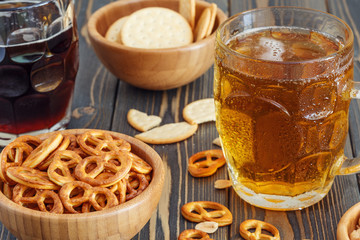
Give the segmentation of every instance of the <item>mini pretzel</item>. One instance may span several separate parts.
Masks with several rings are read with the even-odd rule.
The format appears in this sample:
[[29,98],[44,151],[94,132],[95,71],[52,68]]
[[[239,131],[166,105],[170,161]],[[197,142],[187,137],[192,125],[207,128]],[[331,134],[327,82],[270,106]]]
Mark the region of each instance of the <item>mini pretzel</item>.
[[[244,238],[248,240],[280,240],[280,235],[278,229],[271,224],[261,221],[252,219],[244,221],[240,225],[240,235]],[[263,233],[263,230],[265,230],[272,234],[273,236]],[[251,229],[255,229],[255,232],[250,232],[249,230]]]
[[34,149],[42,143],[41,139],[35,136],[29,135],[23,135],[18,137],[13,141],[16,142],[21,142],[25,143],[29,145]]
[[11,183],[12,185],[16,184],[11,179],[7,177],[6,172],[9,167],[16,166],[20,166],[31,153],[33,149],[31,146],[23,142],[12,142],[4,148],[0,156],[0,178],[3,182],[7,183]]
[[134,172],[130,172],[129,174],[127,183],[126,188],[126,201],[132,199],[142,193],[149,184],[149,183],[146,178],[145,175],[138,173]]
[[126,141],[122,139],[114,139],[110,134],[103,131],[95,130],[91,130],[93,131],[88,131],[84,133],[78,137],[78,143],[83,150],[85,152],[90,155],[99,155],[113,151],[123,150],[124,151],[130,151],[131,149],[131,144]]
[[[97,210],[101,210],[109,208],[117,205],[118,201],[115,195],[109,189],[101,187],[93,187],[85,182],[77,181],[67,183],[63,185],[59,192],[59,196],[64,206],[69,212],[74,213],[80,213],[75,208],[79,206],[84,203],[89,203],[93,208]],[[98,196],[104,196],[106,199],[101,203],[97,202]],[[78,195],[72,196],[73,190],[77,189],[77,188],[81,189]]]
[[23,162],[22,166],[27,167],[34,168],[37,166],[44,160],[61,144],[63,137],[61,133],[57,133],[52,135],[41,143],[37,148],[33,150],[26,160]]
[[49,156],[38,165],[37,168],[41,170],[47,170],[53,159],[53,158],[57,151],[66,150],[69,146],[71,142],[70,136],[63,136],[63,139],[61,143],[57,148],[56,150],[52,152]]
[[221,150],[215,149],[217,150],[208,150],[196,153],[189,158],[189,161],[188,170],[192,176],[197,177],[206,177],[211,175],[215,173],[219,167],[223,166],[226,162],[226,161]]
[[131,170],[132,170],[139,173],[146,174],[150,173],[152,171],[152,167],[145,161],[135,154],[131,153],[129,153],[130,156],[132,160],[132,165]]
[[12,180],[16,182],[32,188],[44,189],[55,190],[59,189],[60,187],[49,180],[47,172],[43,172],[39,170],[27,167],[19,166],[17,167],[9,167],[6,172],[8,177]]
[[[90,184],[93,186],[100,186],[105,187],[113,185],[126,175],[129,171],[131,167],[131,160],[127,152],[120,151],[116,153],[110,153],[102,156],[90,156],[83,159],[78,164],[75,169],[75,176],[80,180]],[[114,174],[106,179],[95,178],[104,171],[109,172]],[[90,171],[86,171],[87,167],[92,164],[96,164],[96,167]]]
[[[215,202],[207,201],[197,201],[193,202],[190,202],[182,206],[181,211],[183,217],[190,221],[197,222],[210,221],[217,222],[221,226],[225,226],[231,224],[233,219],[232,215],[228,208],[221,204]],[[207,211],[207,209],[211,209],[213,211]]]
[[53,160],[49,166],[47,170],[48,175],[50,180],[61,186],[69,182],[75,181],[75,179],[72,175],[71,169],[75,168],[77,164],[81,161],[82,158],[76,153],[72,151],[68,150],[63,150],[61,151],[57,151],[53,158]]
[[110,190],[112,192],[118,197],[119,204],[124,203],[126,200],[127,182],[125,178],[122,179],[111,187]]
[[2,183],[2,191],[5,196],[9,199],[12,199],[12,191],[13,191],[11,186],[7,183],[4,182],[0,182]]
[[202,231],[194,229],[188,229],[181,232],[182,233],[178,236],[178,240],[196,240],[194,239],[203,240],[212,240],[208,234]]
[[[17,184],[13,190],[13,201],[18,204],[24,206],[28,205],[35,204],[40,211],[47,212],[56,213],[60,214],[63,213],[63,206],[59,197],[56,193],[50,190],[40,190],[31,188],[31,190],[28,186]],[[30,189],[32,192],[27,191]]]

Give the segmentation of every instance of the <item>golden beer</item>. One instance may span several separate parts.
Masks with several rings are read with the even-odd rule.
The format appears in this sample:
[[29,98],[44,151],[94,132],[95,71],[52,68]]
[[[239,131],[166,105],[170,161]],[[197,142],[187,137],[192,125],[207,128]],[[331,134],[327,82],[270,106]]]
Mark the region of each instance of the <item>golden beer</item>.
[[349,95],[353,73],[353,50],[340,40],[320,32],[298,27],[264,27],[238,33],[222,43],[217,39],[216,49],[214,95],[216,111],[216,124],[228,165],[229,173],[235,190],[244,200],[261,207],[272,209],[298,209],[312,204],[323,198],[331,187],[334,177],[344,161],[344,149],[348,128],[348,112],[350,101]]

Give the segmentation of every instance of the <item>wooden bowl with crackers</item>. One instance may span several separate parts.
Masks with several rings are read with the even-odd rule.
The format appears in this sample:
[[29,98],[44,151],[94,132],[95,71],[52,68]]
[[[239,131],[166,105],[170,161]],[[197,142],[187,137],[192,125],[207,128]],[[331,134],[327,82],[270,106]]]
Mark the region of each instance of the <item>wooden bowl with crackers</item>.
[[356,240],[360,239],[360,203],[357,203],[346,211],[344,215],[341,218],[337,226],[337,240]]
[[204,1],[186,0],[132,0],[128,1],[115,1],[97,10],[90,18],[88,24],[88,30],[91,43],[96,54],[107,69],[119,79],[139,88],[154,90],[164,90],[179,87],[194,81],[207,71],[212,65],[214,61],[214,52],[215,32],[218,27],[227,17],[215,4],[211,4]]
[[91,129],[73,129],[33,136],[20,137],[5,147],[1,154],[0,179],[0,222],[18,239],[83,239],[130,239],[136,235],[149,220],[158,205],[163,187],[165,173],[162,159],[151,147],[141,141],[129,136],[115,132]]

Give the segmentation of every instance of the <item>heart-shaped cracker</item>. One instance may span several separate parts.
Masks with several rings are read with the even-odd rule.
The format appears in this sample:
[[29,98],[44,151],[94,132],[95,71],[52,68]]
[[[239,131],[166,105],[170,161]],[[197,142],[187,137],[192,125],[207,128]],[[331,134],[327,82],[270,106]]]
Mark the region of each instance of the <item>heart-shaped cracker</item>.
[[127,119],[130,125],[139,131],[144,132],[148,130],[158,126],[161,122],[162,120],[159,116],[151,115],[146,115],[148,114],[142,112],[135,109],[130,109],[127,115]]

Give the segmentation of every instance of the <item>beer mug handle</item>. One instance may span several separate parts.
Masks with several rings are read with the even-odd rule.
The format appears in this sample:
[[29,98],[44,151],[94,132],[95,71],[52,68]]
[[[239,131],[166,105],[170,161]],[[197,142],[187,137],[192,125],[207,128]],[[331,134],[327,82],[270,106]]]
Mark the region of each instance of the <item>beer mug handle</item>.
[[349,159],[345,157],[344,157],[345,159],[341,167],[337,172],[336,175],[346,175],[355,173],[360,172],[360,158],[355,158]]
[[[338,170],[337,175],[346,175],[355,173],[360,172],[360,157],[356,158],[349,159],[344,156],[343,164],[342,165],[340,169]],[[350,96],[349,97],[353,99],[360,99],[360,82],[351,81],[352,85],[352,88],[350,92]]]

